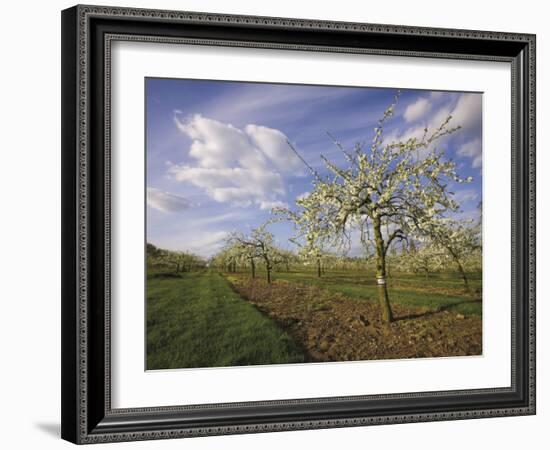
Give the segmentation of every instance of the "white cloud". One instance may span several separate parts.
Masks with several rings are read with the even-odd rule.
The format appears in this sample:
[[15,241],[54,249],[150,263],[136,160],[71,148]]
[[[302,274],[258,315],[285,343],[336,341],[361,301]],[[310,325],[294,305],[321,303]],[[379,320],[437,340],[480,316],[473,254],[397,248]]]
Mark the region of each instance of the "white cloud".
[[186,247],[192,252],[200,255],[204,257],[208,257],[218,252],[222,248],[224,241],[227,237],[228,233],[224,231],[215,231],[213,232],[195,233],[193,236],[193,241]]
[[[397,132],[392,132],[391,137],[395,140],[405,140],[411,137],[421,138],[423,131],[426,126],[429,132],[433,132],[446,120],[448,116],[453,116],[450,122],[451,126],[461,126],[464,131],[469,131],[481,127],[482,115],[482,99],[480,94],[474,94],[466,93],[460,95],[454,108],[447,104],[436,111],[432,114],[425,117],[422,125],[414,126],[401,133]],[[421,105],[417,107],[421,99],[408,107],[405,113],[413,106],[413,112],[417,112],[426,107]],[[389,135],[385,140],[391,142]],[[410,117],[414,117],[414,113],[410,113]]]
[[[261,85],[242,83],[240,87],[227,94],[220,96],[216,96],[206,103],[203,110],[207,116],[213,116],[222,121],[244,121],[253,116],[264,123],[274,120],[283,119],[287,120],[291,119],[298,120],[309,114],[317,105],[340,100],[355,95],[355,90],[323,87],[297,90],[295,86],[283,85],[271,85],[267,90]],[[300,107],[296,107],[299,103]]]
[[419,119],[424,117],[430,110],[432,106],[429,100],[425,98],[420,98],[415,102],[408,105],[403,115],[407,122],[413,122]]
[[212,168],[192,167],[185,165],[174,165],[168,170],[176,180],[188,182],[204,190],[210,197],[219,202],[225,202],[244,207],[268,201],[274,201],[283,196],[285,191],[282,177],[278,173],[261,170],[249,169],[240,167],[230,168]]
[[458,191],[454,194],[453,198],[456,202],[460,204],[478,199],[479,196],[478,192],[474,189],[465,189]]
[[472,168],[480,168],[482,164],[482,148],[480,139],[477,138],[464,144],[457,150],[457,154],[462,157],[467,157],[472,159]]
[[188,155],[197,161],[197,166],[186,164],[172,164],[167,171],[177,180],[190,183],[202,189],[213,199],[219,202],[245,207],[255,205],[263,209],[284,205],[282,201],[286,193],[283,174],[296,173],[301,166],[301,162],[288,146],[286,136],[278,130],[256,125],[247,125],[244,131],[231,125],[207,118],[197,114],[182,121],[176,114],[175,121],[178,128],[192,140]]
[[153,208],[166,213],[182,211],[192,206],[192,205],[186,198],[151,187],[147,187],[147,205]]
[[428,130],[428,136],[438,129],[451,113],[450,109],[447,107],[442,107],[430,115],[424,115],[424,119],[421,124],[411,126],[404,130],[395,129],[384,138],[383,143],[384,145],[396,142],[403,142],[413,138],[420,140],[424,137],[426,127]]
[[389,134],[387,134],[383,140],[383,145],[387,145],[396,142],[404,142],[410,139],[415,138],[419,140],[423,137],[424,133],[424,126],[415,126],[417,127],[412,127],[405,130],[404,131],[396,129],[392,130]]
[[[459,95],[455,105],[447,104],[438,109],[431,114],[427,114],[421,124],[412,126],[403,130],[395,129],[388,134],[383,140],[383,146],[394,142],[405,141],[412,138],[421,139],[424,134],[424,129],[428,128],[428,136],[438,129],[449,116],[453,116],[450,122],[451,127],[461,126],[460,134],[464,136],[473,131],[481,127],[482,113],[481,109],[482,105],[481,95],[466,93]],[[472,164],[475,169],[481,166],[481,146],[479,143],[479,149],[471,155],[465,153],[460,156],[472,156],[473,160]],[[443,137],[438,141],[438,145],[443,145],[448,137]],[[426,154],[427,150],[425,149],[419,153],[421,157]],[[410,107],[416,105],[419,101],[409,106]],[[471,153],[475,150],[470,149]]]
[[479,94],[473,94],[469,93],[467,94],[461,94],[455,107],[451,112],[452,118],[452,123],[455,127],[459,125],[464,129],[471,129],[481,127],[482,121],[482,96]]
[[239,219],[242,219],[243,215],[242,212],[231,212],[226,214],[218,215],[210,215],[194,219],[195,218],[189,218],[186,220],[186,224],[196,228],[202,228],[204,231],[204,227],[211,225]]
[[260,205],[260,209],[265,210],[270,210],[274,208],[288,208],[288,204],[284,202],[280,201],[261,201],[259,207]]
[[210,168],[225,168],[238,165],[244,168],[260,170],[265,169],[267,161],[260,150],[253,146],[248,137],[243,131],[230,124],[227,124],[195,114],[186,120],[181,120],[176,114],[175,119],[177,127],[193,141],[188,154],[198,161],[199,167]]
[[248,135],[253,143],[281,170],[285,171],[290,170],[295,171],[303,168],[303,164],[290,148],[287,142],[287,137],[281,131],[257,125],[250,124],[245,127],[245,131]]
[[217,253],[223,247],[224,241],[230,234],[226,231],[203,231],[196,229],[189,230],[184,234],[165,235],[158,238],[153,238],[149,241],[160,248],[165,248],[184,251],[194,253],[204,258],[208,258]]

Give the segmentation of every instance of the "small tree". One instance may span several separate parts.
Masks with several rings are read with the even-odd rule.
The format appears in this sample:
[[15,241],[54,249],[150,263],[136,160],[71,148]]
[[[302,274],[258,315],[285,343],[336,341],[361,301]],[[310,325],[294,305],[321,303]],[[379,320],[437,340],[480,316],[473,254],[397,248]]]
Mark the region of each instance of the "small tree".
[[272,234],[266,230],[266,224],[252,230],[249,235],[235,232],[230,236],[229,241],[236,244],[250,259],[252,261],[256,258],[260,258],[265,264],[267,282],[271,284],[273,266],[276,259],[276,250],[273,243],[274,239]]
[[323,229],[327,224],[322,219],[323,209],[314,207],[305,208],[302,201],[308,196],[306,195],[296,200],[297,210],[293,211],[286,208],[275,208],[273,212],[275,220],[286,220],[293,223],[295,231],[295,235],[289,240],[298,247],[299,256],[306,261],[314,261],[316,266],[317,276],[322,277],[322,260],[325,253],[325,248],[329,240],[329,235],[328,231]]
[[447,218],[441,218],[423,224],[421,231],[430,238],[432,246],[447,252],[454,262],[463,280],[465,289],[469,291],[470,289],[465,267],[468,260],[475,252],[481,250],[480,224],[475,224],[471,221],[460,221]]
[[409,249],[408,253],[407,250],[401,254],[400,259],[402,266],[406,271],[414,273],[422,272],[427,280],[431,273],[441,269],[445,266],[447,254],[439,248],[429,244],[420,246],[417,250],[415,246]]
[[[245,261],[250,267],[251,272],[251,276],[254,280],[256,273],[256,265],[255,260],[258,256],[256,249],[252,246],[243,244],[240,240],[233,240],[233,247],[235,250],[235,254]],[[230,241],[233,238],[229,237]]]
[[[376,259],[376,274],[379,300],[383,320],[388,323],[393,320],[386,283],[386,252],[395,239],[402,239],[412,231],[423,229],[423,225],[441,217],[446,211],[459,209],[448,189],[448,181],[463,183],[472,179],[461,179],[456,172],[454,162],[444,160],[444,152],[432,146],[440,138],[456,131],[459,127],[451,128],[450,123],[451,115],[432,133],[425,129],[421,139],[412,138],[399,142],[385,143],[383,137],[383,130],[386,120],[392,116],[397,100],[397,95],[395,100],[385,112],[376,129],[374,138],[368,150],[359,142],[351,151],[346,150],[342,144],[335,140],[335,144],[343,153],[348,163],[343,168],[321,156],[330,175],[322,177],[306,163],[314,177],[313,191],[296,202],[303,208],[307,221],[318,221],[312,228],[321,235],[315,239],[332,239],[334,245],[341,246],[350,241],[350,231],[355,221],[363,221],[368,230],[372,230]],[[391,231],[384,236],[382,229],[386,223]],[[292,149],[301,157],[289,142]]]
[[292,266],[297,262],[297,256],[291,250],[280,248],[275,248],[275,259],[274,263],[279,271],[282,267],[287,272],[289,272]]
[[223,249],[213,258],[214,264],[219,268],[225,271],[230,272],[236,272],[237,268],[237,264],[241,256],[241,249],[238,245],[234,243],[229,240],[227,240],[225,245]]

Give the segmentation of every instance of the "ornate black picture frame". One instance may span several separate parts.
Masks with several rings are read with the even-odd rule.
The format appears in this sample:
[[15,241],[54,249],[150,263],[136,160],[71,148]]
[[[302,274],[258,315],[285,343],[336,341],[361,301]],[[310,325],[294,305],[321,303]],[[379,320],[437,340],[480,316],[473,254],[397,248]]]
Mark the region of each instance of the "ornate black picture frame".
[[[91,6],[75,6],[62,13],[62,438],[75,443],[90,443],[353,426],[535,414],[535,35],[525,34],[319,21]],[[117,40],[244,47],[329,52],[355,53],[506,62],[511,63],[512,195],[512,361],[511,386],[484,389],[249,402],[244,403],[115,409],[111,408],[110,297],[110,53],[111,43]]]

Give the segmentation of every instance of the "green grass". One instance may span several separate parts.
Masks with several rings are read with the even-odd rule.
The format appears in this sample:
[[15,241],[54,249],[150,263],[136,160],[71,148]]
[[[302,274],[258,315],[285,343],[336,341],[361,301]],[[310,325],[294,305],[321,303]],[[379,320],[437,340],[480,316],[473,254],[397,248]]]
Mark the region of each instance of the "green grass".
[[239,297],[231,288],[226,280],[215,271],[206,271],[186,273],[177,276],[159,273],[150,274],[147,281],[147,369],[236,366],[243,365],[292,363],[303,361],[304,355],[296,343],[269,318],[261,313],[253,306]]
[[[467,315],[482,315],[482,304],[473,297],[463,292],[463,282],[458,274],[445,274],[433,274],[427,279],[422,275],[396,274],[388,278],[388,290],[390,302],[404,304],[427,307],[435,309],[445,309]],[[373,275],[355,271],[343,270],[327,271],[327,273],[319,279],[315,273],[303,271],[279,272],[274,275],[274,279],[280,279],[292,282],[313,285],[354,298],[377,302],[377,286]],[[469,281],[471,289],[481,291],[481,274],[471,274]]]

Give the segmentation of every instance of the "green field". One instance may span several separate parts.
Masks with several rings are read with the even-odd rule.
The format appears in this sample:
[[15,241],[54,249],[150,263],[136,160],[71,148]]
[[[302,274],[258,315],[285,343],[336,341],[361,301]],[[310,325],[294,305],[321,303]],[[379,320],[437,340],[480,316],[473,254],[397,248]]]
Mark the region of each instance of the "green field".
[[303,361],[303,353],[293,340],[268,317],[259,312],[254,306],[240,298],[231,288],[223,276],[214,271],[203,271],[177,274],[151,273],[147,280],[147,370],[158,369],[290,363]]

